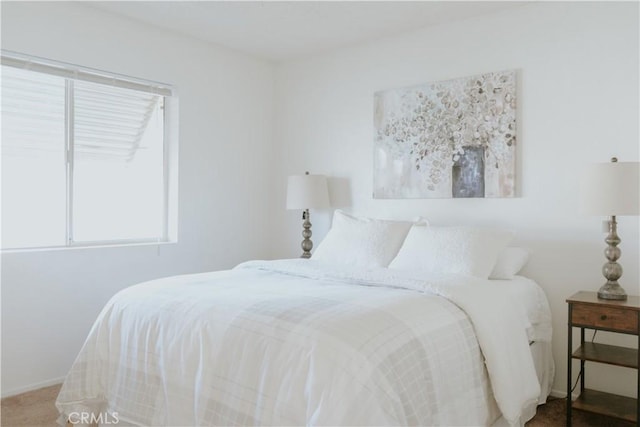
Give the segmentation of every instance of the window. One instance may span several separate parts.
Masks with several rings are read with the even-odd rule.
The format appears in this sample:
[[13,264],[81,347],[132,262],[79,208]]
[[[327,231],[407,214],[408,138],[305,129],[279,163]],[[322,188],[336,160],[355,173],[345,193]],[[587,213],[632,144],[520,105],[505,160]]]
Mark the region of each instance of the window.
[[13,249],[102,245],[107,244],[171,241],[176,239],[176,167],[177,101],[170,86],[3,51],[1,73],[2,225],[2,249]]

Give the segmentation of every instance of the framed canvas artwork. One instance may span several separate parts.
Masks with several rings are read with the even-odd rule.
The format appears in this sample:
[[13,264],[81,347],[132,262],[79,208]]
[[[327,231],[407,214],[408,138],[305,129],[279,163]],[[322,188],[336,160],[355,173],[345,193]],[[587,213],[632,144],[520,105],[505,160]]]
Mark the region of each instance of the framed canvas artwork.
[[374,96],[374,174],[373,197],[382,199],[412,198],[513,197],[515,192],[516,96],[516,71],[511,70],[429,83],[413,87],[377,92]]

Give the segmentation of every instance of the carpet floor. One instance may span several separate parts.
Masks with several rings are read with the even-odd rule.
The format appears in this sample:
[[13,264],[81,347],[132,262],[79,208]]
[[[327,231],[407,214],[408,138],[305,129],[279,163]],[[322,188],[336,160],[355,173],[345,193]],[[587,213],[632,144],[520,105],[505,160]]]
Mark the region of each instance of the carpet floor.
[[1,399],[1,421],[0,425],[4,427],[38,427],[45,426],[49,427],[56,426],[56,421],[59,416],[54,404],[61,386],[62,385],[58,384],[33,391]]
[[[538,427],[565,426],[566,422],[566,399],[549,398],[546,404],[538,406],[537,412],[535,417],[526,423],[526,427]],[[572,425],[578,427],[630,427],[637,425],[634,423],[613,419],[599,415],[578,411],[573,411],[572,416]]]
[[[30,392],[2,399],[1,404],[1,425],[8,427],[38,427],[45,426],[50,427],[55,426],[58,415],[54,403],[61,385],[55,385]],[[547,404],[539,406],[535,417],[527,423],[525,427],[560,427],[565,425],[565,399],[550,399]],[[605,417],[574,411],[573,416],[573,425],[577,427],[630,427],[636,424],[622,421],[613,420]]]

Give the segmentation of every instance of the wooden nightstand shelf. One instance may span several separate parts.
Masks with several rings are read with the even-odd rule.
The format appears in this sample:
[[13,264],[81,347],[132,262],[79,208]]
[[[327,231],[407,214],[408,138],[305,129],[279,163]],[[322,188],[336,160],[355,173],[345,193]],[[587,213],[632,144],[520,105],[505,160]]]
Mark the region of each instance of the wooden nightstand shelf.
[[[596,292],[579,292],[567,299],[568,307],[568,323],[567,426],[571,426],[572,409],[580,410],[609,416],[637,423],[640,418],[640,406],[637,401],[640,394],[640,322],[640,297],[630,295],[626,301],[617,301],[598,299]],[[637,383],[636,399],[585,388],[585,361],[595,362],[636,369]],[[638,336],[638,348],[632,348],[585,342],[585,329],[601,330]],[[575,401],[571,402],[572,374],[572,359],[580,359],[580,395]],[[573,327],[580,327],[580,347],[572,352],[572,337]]]

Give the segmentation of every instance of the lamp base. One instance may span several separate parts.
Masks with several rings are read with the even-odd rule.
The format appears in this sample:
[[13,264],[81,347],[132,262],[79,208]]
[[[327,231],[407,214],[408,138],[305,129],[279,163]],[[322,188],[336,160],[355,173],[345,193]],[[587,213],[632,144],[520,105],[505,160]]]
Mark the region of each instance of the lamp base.
[[313,243],[310,239],[312,235],[311,229],[310,214],[308,209],[305,209],[303,213],[303,228],[302,235],[304,239],[301,243],[301,248],[304,250],[300,257],[307,259],[311,257],[311,252],[310,252],[313,247]]
[[624,289],[619,285],[617,281],[613,282],[609,281],[601,287],[598,291],[598,299],[615,300],[627,300],[627,295]]
[[621,252],[618,246],[621,241],[617,233],[617,223],[615,215],[611,217],[608,223],[609,227],[609,232],[605,240],[607,247],[604,252],[608,262],[603,265],[602,272],[607,281],[598,291],[598,298],[609,300],[627,300],[627,295],[624,289],[619,285],[618,280],[622,275],[622,266],[616,262],[620,258]]

